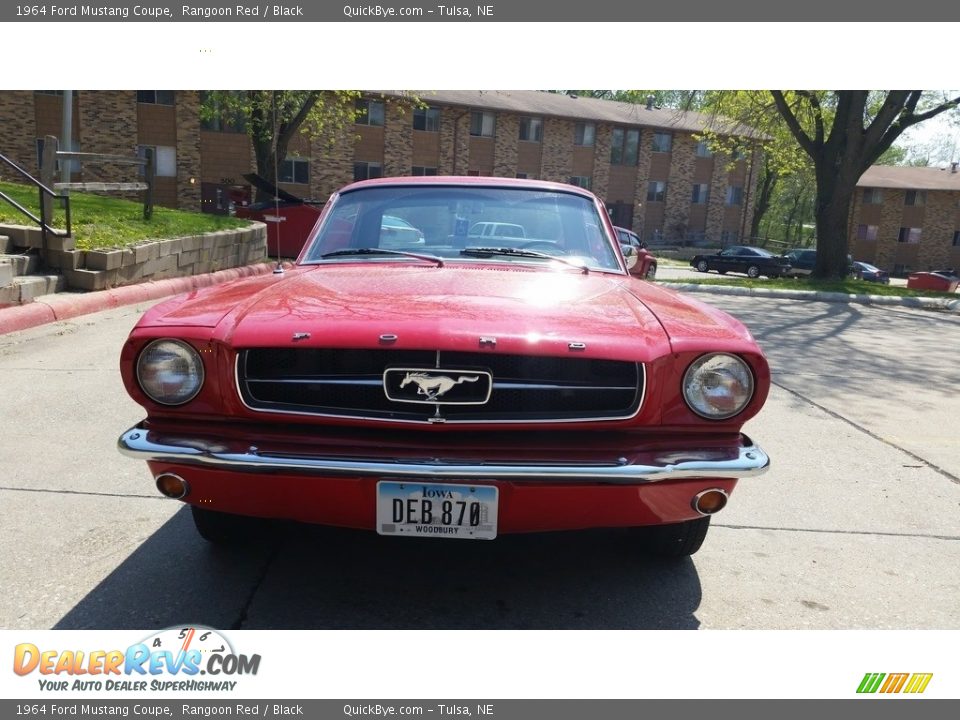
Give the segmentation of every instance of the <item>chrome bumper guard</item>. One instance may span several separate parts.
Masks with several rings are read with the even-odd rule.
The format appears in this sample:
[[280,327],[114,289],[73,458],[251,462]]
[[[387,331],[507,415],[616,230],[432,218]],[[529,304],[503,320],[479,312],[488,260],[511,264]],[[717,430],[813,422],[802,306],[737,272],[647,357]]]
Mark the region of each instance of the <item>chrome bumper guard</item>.
[[135,425],[118,439],[118,448],[122,454],[137,459],[249,473],[284,473],[326,476],[416,478],[423,480],[505,480],[582,483],[635,484],[701,478],[734,479],[759,476],[769,470],[770,458],[746,436],[741,434],[742,446],[727,449],[664,451],[654,453],[652,462],[638,463],[622,457],[607,463],[576,463],[530,462],[491,463],[441,458],[403,459],[335,456],[308,456],[266,452],[254,447],[238,452],[216,442],[205,439],[159,435]]

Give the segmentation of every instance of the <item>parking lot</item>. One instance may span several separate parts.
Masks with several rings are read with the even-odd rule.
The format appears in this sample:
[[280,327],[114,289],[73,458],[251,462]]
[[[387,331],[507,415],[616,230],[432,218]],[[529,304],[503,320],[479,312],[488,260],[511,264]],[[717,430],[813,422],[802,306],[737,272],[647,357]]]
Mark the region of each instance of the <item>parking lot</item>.
[[749,326],[771,360],[774,386],[764,411],[744,429],[774,458],[769,474],[740,484],[728,509],[716,517],[705,545],[694,558],[677,562],[652,561],[637,553],[624,533],[612,531],[503,537],[491,543],[381,538],[369,533],[322,528],[290,528],[273,544],[233,551],[211,548],[197,536],[184,506],[158,497],[145,465],[118,455],[115,438],[144,415],[122,389],[117,366],[120,344],[146,305],[122,308],[0,337],[0,474],[0,565],[5,591],[0,599],[0,628],[149,628],[188,622],[228,628],[960,628],[960,583],[960,365],[956,356],[960,316],[863,306],[699,295],[739,317]]

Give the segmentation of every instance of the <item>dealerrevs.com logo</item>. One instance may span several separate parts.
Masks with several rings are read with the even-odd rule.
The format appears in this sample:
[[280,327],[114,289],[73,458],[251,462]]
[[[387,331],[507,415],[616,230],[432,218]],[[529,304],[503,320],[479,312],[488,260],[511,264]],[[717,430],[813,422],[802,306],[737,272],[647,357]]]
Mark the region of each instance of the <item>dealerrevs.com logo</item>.
[[46,691],[116,691],[123,692],[164,691],[231,691],[236,688],[239,676],[257,675],[262,656],[237,653],[227,638],[216,630],[200,626],[168,628],[130,645],[125,649],[55,649],[41,648],[31,643],[20,643],[14,647],[14,674],[24,677],[36,674],[40,689]]
[[864,675],[857,689],[857,694],[871,694],[875,693],[888,694],[920,694],[924,692],[933,676],[932,673],[868,673]]

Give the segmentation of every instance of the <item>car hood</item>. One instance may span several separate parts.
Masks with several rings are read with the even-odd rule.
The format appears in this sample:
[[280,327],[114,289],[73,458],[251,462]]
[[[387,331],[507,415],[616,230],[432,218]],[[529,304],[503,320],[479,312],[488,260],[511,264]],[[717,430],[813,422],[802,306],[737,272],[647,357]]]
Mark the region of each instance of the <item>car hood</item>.
[[670,352],[669,338],[654,313],[630,291],[634,279],[606,273],[583,274],[565,269],[549,271],[510,266],[437,267],[391,263],[366,263],[298,269],[279,280],[270,276],[203,291],[157,308],[141,325],[214,327],[213,337],[238,347],[327,347],[416,349],[435,348],[470,352],[495,347],[498,352],[546,355],[577,353],[587,357],[645,361]]

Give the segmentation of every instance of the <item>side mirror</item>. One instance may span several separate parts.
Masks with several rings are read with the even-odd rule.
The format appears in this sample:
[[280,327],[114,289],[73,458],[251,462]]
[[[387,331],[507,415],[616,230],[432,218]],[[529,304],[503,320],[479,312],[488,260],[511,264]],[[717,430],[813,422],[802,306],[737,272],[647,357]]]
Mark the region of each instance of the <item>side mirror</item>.
[[621,250],[625,260],[628,271],[638,263],[639,257],[637,250],[631,245],[621,245]]

